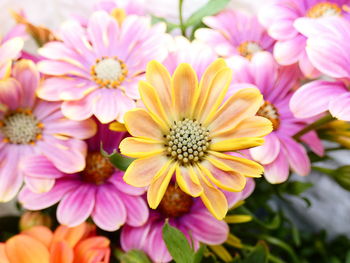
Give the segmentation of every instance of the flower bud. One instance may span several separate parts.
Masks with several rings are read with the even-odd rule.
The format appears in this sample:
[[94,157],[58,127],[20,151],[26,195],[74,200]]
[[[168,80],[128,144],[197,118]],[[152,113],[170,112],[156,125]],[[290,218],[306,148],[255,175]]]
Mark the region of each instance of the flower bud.
[[35,226],[46,226],[49,228],[51,228],[52,224],[52,220],[51,220],[50,216],[40,212],[28,211],[21,216],[19,224],[20,231],[28,230],[29,229]]

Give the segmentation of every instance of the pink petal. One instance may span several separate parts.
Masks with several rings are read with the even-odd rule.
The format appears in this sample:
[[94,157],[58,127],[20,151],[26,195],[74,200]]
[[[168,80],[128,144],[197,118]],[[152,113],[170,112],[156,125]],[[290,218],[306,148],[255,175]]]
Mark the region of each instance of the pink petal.
[[149,233],[151,227],[151,223],[147,221],[147,223],[140,227],[133,227],[126,225],[122,228],[120,240],[121,246],[124,251],[128,251],[133,249],[144,250],[145,244],[146,244]]
[[84,222],[88,218],[92,212],[94,208],[95,204],[95,194],[96,190],[95,187],[85,184],[84,184],[71,191],[64,196],[58,206],[57,211],[57,218],[60,223],[72,227],[77,226]]
[[115,174],[109,182],[113,183],[116,188],[123,193],[133,196],[139,196],[146,192],[144,191],[147,189],[140,187],[134,187],[126,183],[125,182],[122,177],[125,174],[122,172],[116,172]]
[[120,193],[121,198],[122,198],[127,211],[127,218],[126,222],[128,225],[136,227],[141,226],[146,223],[147,220],[149,215],[149,209],[145,201],[142,197],[136,196],[131,196]]
[[334,97],[330,103],[329,110],[332,115],[337,118],[344,121],[350,121],[350,92],[347,92],[337,97]]
[[255,182],[253,178],[247,178],[247,182],[245,187],[242,192],[242,200],[243,200],[249,197],[253,192],[255,188]]
[[346,92],[345,85],[341,82],[334,82],[330,81],[316,80],[318,81],[313,81],[304,85],[295,92],[291,99],[289,104],[290,108],[294,115],[298,118],[307,118],[311,117],[316,116],[328,110],[330,101],[334,98]]
[[319,70],[317,70],[313,64],[311,62],[306,52],[307,51],[303,51],[299,59],[299,65],[300,69],[305,76],[306,77],[311,79],[314,78],[318,78],[320,75],[321,74]]
[[67,101],[63,102],[61,107],[62,111],[62,112],[67,118],[78,121],[84,120],[89,118],[93,115],[93,111],[94,101],[97,93],[95,92],[91,92],[91,93],[87,95],[83,98],[81,100],[71,101]]
[[6,202],[12,200],[18,192],[23,182],[23,174],[19,171],[18,166],[22,152],[23,148],[17,145],[11,145],[1,150],[6,152],[6,156],[0,162],[1,166],[0,173],[0,202]]
[[56,179],[64,176],[64,174],[55,167],[52,162],[43,155],[32,155],[34,156],[29,156],[22,161],[21,166],[23,172],[25,176],[35,177],[45,179]]
[[39,178],[27,176],[24,178],[25,185],[32,191],[36,193],[44,193],[50,191],[53,187],[55,183],[55,179],[47,178]]
[[81,171],[85,168],[85,157],[87,149],[86,143],[80,140],[72,139],[64,140],[60,140],[53,137],[46,137],[43,141],[39,141],[38,145],[43,153],[57,168],[63,172],[68,173],[73,173]]
[[92,217],[95,223],[102,229],[108,231],[116,231],[122,225],[126,222],[127,216],[127,211],[124,203],[123,197],[113,186],[109,184],[105,184],[98,187],[96,194],[96,201],[94,209],[92,213]]
[[322,142],[315,131],[312,131],[306,134],[301,137],[301,140],[307,144],[313,152],[320,156],[323,156],[324,154],[324,147]]
[[274,56],[278,63],[282,65],[289,65],[293,64],[297,62],[305,47],[306,43],[306,39],[304,36],[300,35],[295,38],[288,40],[283,41],[279,41],[275,44],[274,49]]
[[24,187],[19,194],[19,200],[22,205],[27,209],[32,210],[39,210],[44,209],[53,205],[63,198],[64,195],[70,191],[78,187],[80,183],[80,181],[73,179],[68,178],[66,179],[61,179],[57,180],[53,188],[49,192],[40,194],[32,192],[28,187]]
[[280,151],[279,155],[277,157],[273,162],[269,164],[264,166],[265,170],[264,172],[264,176],[267,181],[272,184],[276,184],[284,182],[288,179],[289,173],[289,167],[287,157],[286,157],[284,152]]
[[296,142],[291,138],[287,137],[283,137],[283,139],[281,139],[281,143],[282,143],[286,153],[286,156],[291,167],[293,171],[302,176],[307,176],[310,172],[311,167],[310,169],[311,164],[306,151],[304,147],[300,144]]
[[3,104],[9,108],[9,110],[13,110],[17,109],[20,105],[20,101],[23,90],[22,89],[19,82],[14,79],[10,78],[8,78],[0,81],[0,103]]
[[79,67],[64,61],[48,60],[41,60],[38,64],[38,68],[40,72],[49,75],[57,76],[68,75],[72,75],[85,79],[90,79],[91,76],[87,69],[83,69]]
[[191,234],[194,239],[209,245],[217,245],[222,243],[226,241],[229,231],[228,226],[226,222],[217,220],[204,208],[199,210],[185,216],[181,218],[181,222],[186,226],[188,230]]
[[265,139],[265,143],[263,145],[250,149],[250,153],[254,160],[258,161],[262,164],[268,164],[274,161],[277,157],[280,151],[280,141],[276,134],[273,132],[263,138]]
[[19,37],[15,37],[6,41],[6,42],[1,45],[0,46],[0,65],[1,65],[9,60],[11,60],[17,58],[19,55],[21,50],[22,50],[24,43],[23,39]]

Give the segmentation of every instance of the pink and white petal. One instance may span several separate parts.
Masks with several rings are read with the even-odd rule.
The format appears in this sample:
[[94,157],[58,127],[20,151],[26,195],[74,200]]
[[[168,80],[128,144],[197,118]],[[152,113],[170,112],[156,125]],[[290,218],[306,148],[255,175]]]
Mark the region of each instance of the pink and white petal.
[[21,165],[21,169],[23,172],[25,176],[36,177],[34,178],[51,179],[56,179],[64,176],[64,173],[63,173],[56,168],[50,160],[43,155],[34,155],[26,157],[22,160]]
[[350,121],[350,92],[346,92],[346,93],[332,99],[329,106],[329,110],[332,115],[338,119],[345,121]]
[[21,106],[24,107],[32,108],[35,101],[35,97],[36,91],[39,85],[40,77],[39,73],[34,63],[30,60],[20,60],[19,62],[15,63],[13,69],[12,74],[15,79],[19,82],[23,89],[21,96]]
[[23,91],[21,86],[19,82],[16,80],[12,78],[8,78],[6,79],[0,80],[0,103],[5,105],[9,110],[14,110],[21,106],[20,104],[21,102],[21,96]]
[[0,179],[0,202],[5,202],[9,201],[15,197],[19,190],[23,182],[23,174],[19,171],[18,165],[21,159],[20,158],[22,153],[21,151],[21,147],[17,145],[12,145],[6,148],[7,153],[6,156],[1,160]]
[[48,123],[45,128],[45,130],[48,134],[59,135],[67,136],[79,139],[86,139],[91,137],[95,134],[97,130],[97,126],[94,120],[90,119],[89,119],[82,121],[75,121],[64,118],[60,118],[60,119],[53,120],[49,122]]
[[315,131],[310,131],[312,132],[307,133],[301,137],[301,140],[307,144],[313,152],[320,156],[323,156],[325,150],[322,142]]
[[212,245],[217,245],[221,244],[225,242],[228,236],[229,232],[229,228],[226,222],[215,219],[206,209],[201,209],[191,213],[181,218],[181,221],[186,227],[191,234],[194,239],[199,241],[205,244]]
[[93,115],[94,99],[95,101],[96,92],[92,92],[80,100],[72,101],[67,101],[63,102],[61,108],[62,112],[67,118],[78,121],[84,120],[89,118]]
[[83,184],[78,187],[72,190],[65,195],[62,199],[58,206],[56,216],[59,223],[70,227],[74,227],[79,225],[85,221],[89,217],[93,210],[95,205],[95,200],[96,188],[87,184]]
[[268,164],[274,161],[277,157],[280,151],[280,142],[278,136],[273,132],[263,138],[265,139],[265,143],[263,145],[256,147],[250,149],[250,153],[253,159],[257,161],[262,164]]
[[148,243],[147,237],[148,239],[150,228],[151,230],[151,224],[152,223],[148,222],[147,223],[140,227],[134,227],[127,225],[124,226],[121,231],[121,235],[120,240],[122,249],[127,252],[127,251],[135,249],[140,250],[145,250],[145,245],[147,241]]
[[294,38],[289,40],[281,41],[276,42],[275,46],[274,47],[274,56],[277,62],[282,65],[290,65],[296,63],[305,48],[306,44],[306,39],[303,35],[298,35],[298,36]]
[[319,77],[321,75],[320,71],[315,68],[315,67],[311,62],[306,52],[304,50],[299,59],[299,66],[301,71],[304,75],[306,77],[310,79],[314,79]]
[[90,72],[87,70],[76,66],[70,63],[62,61],[50,60],[41,60],[37,65],[40,72],[48,75],[59,76],[68,75],[72,75],[81,78],[86,79],[90,79]]
[[26,209],[33,210],[39,210],[47,208],[53,205],[63,198],[65,194],[75,189],[80,185],[80,181],[76,179],[76,176],[71,178],[61,179],[56,180],[54,187],[48,192],[39,194],[31,191],[28,187],[24,187],[19,194],[19,201]]
[[29,176],[25,176],[24,179],[25,184],[31,192],[38,193],[38,194],[43,193],[50,191],[53,187],[55,183],[55,179],[49,178],[38,178]]
[[245,188],[243,189],[241,199],[243,200],[249,197],[253,192],[255,188],[255,182],[253,178],[247,178],[247,182]]
[[146,223],[149,216],[149,209],[143,197],[137,196],[133,196],[127,195],[120,193],[120,195],[127,211],[127,216],[126,223],[131,226],[136,227],[142,226]]
[[162,236],[162,229],[164,222],[158,222],[152,225],[154,226],[150,229],[147,239],[147,241],[145,247],[147,253],[154,262],[164,262],[162,263],[170,262],[172,258],[168,251]]
[[16,59],[19,55],[23,47],[24,43],[23,39],[19,37],[15,37],[6,41],[6,42],[1,45],[0,46],[0,64],[2,64],[7,61],[9,60]]
[[85,168],[85,159],[87,148],[86,142],[76,139],[60,140],[56,138],[47,136],[44,140],[39,142],[38,145],[43,155],[44,155],[60,170],[65,173],[73,173],[81,171]]
[[292,138],[288,137],[284,137],[282,138],[281,139],[282,147],[284,148],[289,164],[293,171],[302,176],[305,176],[309,174],[311,169],[311,166],[309,158],[305,149],[302,145],[293,140]]
[[329,109],[329,104],[331,100],[346,92],[346,88],[343,82],[337,81],[329,81],[318,80],[310,82],[304,85],[295,92],[292,97],[289,104],[290,108],[296,118],[307,118],[319,115]]
[[120,171],[116,171],[109,181],[111,183],[121,192],[126,194],[130,196],[140,196],[144,193],[146,189],[142,187],[135,187],[128,184],[123,180],[123,177],[124,173]]
[[267,181],[272,184],[276,184],[285,182],[288,178],[289,174],[289,166],[287,158],[284,152],[280,151],[279,155],[277,157],[273,162],[269,164],[264,166],[265,170],[264,171],[264,176]]
[[97,187],[95,196],[95,203],[94,208],[92,212],[92,218],[98,227],[106,231],[115,231],[119,229],[126,221],[127,215],[127,211],[125,205],[123,201],[123,196],[117,192],[113,185],[109,184],[105,184]]

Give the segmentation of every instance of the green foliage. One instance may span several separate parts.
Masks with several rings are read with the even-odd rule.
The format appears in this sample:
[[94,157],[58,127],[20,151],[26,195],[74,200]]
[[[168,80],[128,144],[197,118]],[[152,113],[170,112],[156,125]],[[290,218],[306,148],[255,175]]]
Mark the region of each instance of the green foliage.
[[104,150],[102,144],[100,150],[102,155],[110,160],[111,163],[117,168],[122,171],[126,171],[126,170],[133,161],[134,159],[126,157],[120,154],[118,151],[114,150],[114,152],[110,154],[109,154]]
[[150,259],[147,256],[143,251],[135,250],[131,250],[126,253],[124,253],[119,250],[115,250],[115,255],[121,263],[151,263]]

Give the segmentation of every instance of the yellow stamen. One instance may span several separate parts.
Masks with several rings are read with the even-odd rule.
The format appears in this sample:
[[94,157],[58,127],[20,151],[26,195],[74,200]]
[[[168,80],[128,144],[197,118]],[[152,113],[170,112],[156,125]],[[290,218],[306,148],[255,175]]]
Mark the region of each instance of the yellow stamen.
[[307,13],[307,16],[311,18],[317,18],[333,16],[340,16],[342,11],[342,9],[335,3],[326,2],[322,2],[320,3],[319,3],[310,8]]

